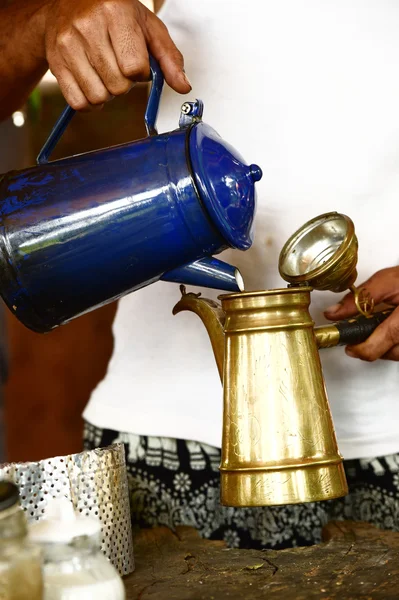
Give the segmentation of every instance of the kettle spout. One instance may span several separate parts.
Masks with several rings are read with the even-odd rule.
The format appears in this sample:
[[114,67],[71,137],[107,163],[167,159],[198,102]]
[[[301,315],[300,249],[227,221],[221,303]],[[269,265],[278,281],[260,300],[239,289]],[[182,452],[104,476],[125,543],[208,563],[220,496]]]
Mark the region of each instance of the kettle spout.
[[183,296],[178,303],[173,307],[173,315],[186,310],[196,313],[200,318],[206,327],[211,343],[221,381],[223,381],[224,345],[224,327],[225,315],[220,305],[213,301],[205,298],[200,298],[200,294],[187,293],[183,285],[179,287]]
[[210,288],[232,292],[240,292],[244,290],[244,286],[243,279],[240,272],[236,267],[212,257],[208,258],[204,258],[177,268],[167,272],[160,279],[165,281]]

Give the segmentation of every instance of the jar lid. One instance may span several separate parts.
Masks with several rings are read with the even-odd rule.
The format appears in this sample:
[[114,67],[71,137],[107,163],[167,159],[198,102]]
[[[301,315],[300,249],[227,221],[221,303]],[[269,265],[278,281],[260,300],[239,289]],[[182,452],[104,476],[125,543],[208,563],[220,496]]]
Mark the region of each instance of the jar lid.
[[39,543],[68,543],[76,538],[86,536],[92,536],[101,532],[101,526],[98,520],[76,514],[72,503],[66,498],[50,498],[47,505],[43,518],[38,522],[31,524],[29,528],[29,536],[32,541]]
[[14,483],[7,481],[0,481],[0,512],[6,510],[19,503],[19,492],[18,488]]

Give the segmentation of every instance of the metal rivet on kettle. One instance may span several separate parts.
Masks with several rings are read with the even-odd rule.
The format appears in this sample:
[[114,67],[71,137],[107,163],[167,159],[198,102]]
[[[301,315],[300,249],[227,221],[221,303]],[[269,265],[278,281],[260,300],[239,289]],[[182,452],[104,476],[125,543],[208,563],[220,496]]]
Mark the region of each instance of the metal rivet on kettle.
[[192,108],[190,104],[186,102],[182,105],[181,110],[182,113],[187,115],[191,113]]

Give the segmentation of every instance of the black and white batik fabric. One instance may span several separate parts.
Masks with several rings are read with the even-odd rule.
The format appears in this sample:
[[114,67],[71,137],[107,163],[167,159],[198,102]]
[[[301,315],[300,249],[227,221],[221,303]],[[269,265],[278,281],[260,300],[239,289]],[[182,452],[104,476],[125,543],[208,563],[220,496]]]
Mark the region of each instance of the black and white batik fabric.
[[205,444],[189,441],[166,438],[141,436],[96,428],[86,422],[84,434],[84,449],[92,449],[120,442],[125,445],[133,525],[141,527],[166,526],[172,529],[179,525],[188,525],[196,528],[204,538],[223,539],[231,547],[280,549],[295,546],[310,545],[321,541],[321,529],[329,521],[346,519],[367,521],[383,529],[399,530],[399,454],[377,458],[345,461],[345,466],[350,492],[345,498],[332,501],[275,507],[247,508],[222,507],[219,500],[220,489],[219,472],[220,450]]

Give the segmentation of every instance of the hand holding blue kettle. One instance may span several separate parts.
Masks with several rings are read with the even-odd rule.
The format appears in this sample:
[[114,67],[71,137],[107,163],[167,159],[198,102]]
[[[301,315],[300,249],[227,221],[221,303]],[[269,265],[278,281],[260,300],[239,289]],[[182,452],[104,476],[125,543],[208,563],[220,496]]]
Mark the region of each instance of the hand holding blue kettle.
[[255,210],[255,184],[262,176],[260,168],[255,165],[247,166],[239,154],[202,120],[203,103],[199,101],[183,103],[178,130],[158,135],[156,121],[163,84],[163,76],[156,62],[151,58],[152,85],[145,116],[148,138],[134,142],[49,162],[48,158],[75,112],[69,107],[65,109],[38,157],[38,166],[0,176],[0,292],[7,305],[24,325],[37,332],[48,331],[82,314],[156,281],[162,280],[208,287],[229,291],[239,291],[241,278],[236,268],[211,257],[229,247],[246,251],[252,244],[252,228]]

